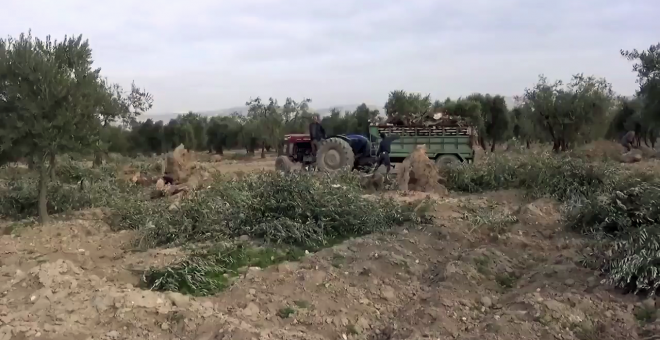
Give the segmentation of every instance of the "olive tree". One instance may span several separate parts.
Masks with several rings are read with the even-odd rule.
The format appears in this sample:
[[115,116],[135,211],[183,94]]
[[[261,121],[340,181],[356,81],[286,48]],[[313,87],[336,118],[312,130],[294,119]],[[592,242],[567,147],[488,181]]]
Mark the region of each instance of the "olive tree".
[[388,118],[388,122],[397,124],[412,125],[420,124],[433,115],[432,103],[430,95],[424,95],[417,93],[408,93],[402,90],[396,90],[389,93],[388,99],[384,106],[385,113]]
[[621,55],[630,61],[634,62],[632,70],[637,74],[637,81],[639,88],[636,94],[637,115],[633,118],[637,120],[635,128],[638,136],[643,138],[647,146],[649,138],[653,147],[660,127],[660,43],[649,46],[648,49],[640,51],[636,49],[629,51],[620,50]]
[[257,133],[260,137],[261,149],[261,158],[265,158],[266,148],[278,145],[284,132],[284,125],[285,123],[282,110],[276,99],[270,98],[267,104],[258,97],[245,102],[248,107],[248,120],[253,132]]
[[539,123],[548,134],[553,142],[553,151],[565,151],[572,145],[589,142],[603,136],[609,124],[610,113],[615,103],[615,96],[610,84],[603,78],[599,78],[577,74],[572,77],[571,81],[565,84],[561,81],[549,82],[544,76],[540,76],[538,82],[533,88],[524,90],[523,101],[534,115],[538,115],[540,119]]
[[92,66],[92,51],[87,40],[83,40],[82,36],[71,37],[65,36],[62,41],[52,40],[49,35],[44,41],[27,33],[15,38],[0,39],[0,153],[17,147],[25,157],[32,159],[39,172],[39,193],[38,204],[41,223],[48,222],[47,199],[47,192],[49,181],[49,170],[54,164],[57,153],[87,151],[98,143],[101,124],[97,111],[104,99],[104,88],[99,76],[101,70]]
[[487,151],[485,140],[492,142],[490,147],[491,153],[495,151],[496,144],[502,142],[507,139],[511,128],[511,123],[510,114],[503,96],[486,94],[474,93],[465,99],[480,103],[480,113],[483,124],[480,128],[479,134],[481,146]]
[[106,78],[100,82],[102,88],[100,105],[97,111],[103,127],[101,137],[95,151],[94,167],[101,164],[109,146],[109,137],[112,132],[110,128],[110,123],[121,122],[124,127],[129,126],[136,121],[136,118],[151,108],[153,104],[153,98],[151,94],[132,83],[130,92],[126,92],[120,84],[111,84]]
[[308,126],[312,121],[312,112],[309,106],[311,99],[305,98],[298,102],[289,97],[287,97],[284,104],[281,109],[282,113],[282,118],[284,122],[284,133],[300,133],[308,130]]

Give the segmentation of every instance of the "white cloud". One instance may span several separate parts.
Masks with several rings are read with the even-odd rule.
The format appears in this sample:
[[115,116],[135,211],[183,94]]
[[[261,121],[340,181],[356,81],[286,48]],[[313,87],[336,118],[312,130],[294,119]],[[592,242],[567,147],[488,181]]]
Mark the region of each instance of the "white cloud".
[[0,30],[14,36],[31,28],[35,36],[60,38],[67,34],[81,34],[90,39],[97,63],[111,80],[127,85],[133,80],[153,93],[156,101],[153,113],[194,110],[209,110],[240,105],[252,96],[312,98],[315,107],[361,102],[382,105],[390,89],[402,89],[429,93],[440,98],[485,92],[515,95],[534,83],[539,73],[555,78],[567,79],[573,73],[582,72],[606,77],[623,94],[633,94],[635,86],[631,65],[619,55],[619,49],[644,48],[658,42],[659,23],[654,16],[660,9],[660,3],[649,0],[628,1],[596,0],[542,2],[517,0],[486,1],[400,0],[227,0],[223,1],[193,0],[177,2],[119,0],[111,2],[25,0],[4,2]]

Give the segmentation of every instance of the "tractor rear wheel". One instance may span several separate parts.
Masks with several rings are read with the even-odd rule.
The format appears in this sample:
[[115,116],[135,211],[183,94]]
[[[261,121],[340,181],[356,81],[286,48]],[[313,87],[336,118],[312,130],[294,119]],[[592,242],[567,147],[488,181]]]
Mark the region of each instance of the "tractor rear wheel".
[[316,165],[319,170],[327,172],[333,172],[345,169],[351,169],[353,166],[355,157],[351,147],[348,143],[340,138],[334,137],[322,142],[317,152],[316,159]]

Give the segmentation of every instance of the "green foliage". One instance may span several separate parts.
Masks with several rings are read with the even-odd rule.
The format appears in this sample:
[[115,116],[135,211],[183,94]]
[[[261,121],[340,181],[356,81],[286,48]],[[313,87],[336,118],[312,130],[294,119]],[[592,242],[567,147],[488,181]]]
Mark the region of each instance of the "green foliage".
[[100,68],[93,68],[92,51],[88,41],[78,37],[64,37],[63,41],[51,40],[50,35],[44,40],[22,33],[18,38],[0,39],[0,154],[0,161],[6,162],[23,156],[40,169],[39,182],[39,210],[42,223],[48,220],[47,192],[49,176],[56,164],[56,155],[66,153],[85,152],[90,150],[103,151],[105,146],[101,136],[102,127],[118,119],[128,120],[151,107],[151,96],[133,85],[131,94],[124,98],[123,90],[117,85],[111,86],[100,77]]
[[[273,97],[266,103],[259,98],[248,100],[248,114],[244,115],[236,112],[228,116],[207,117],[191,112],[177,117],[166,123],[149,119],[141,123],[133,120],[128,124],[131,129],[109,125],[103,127],[102,132],[104,150],[128,155],[162,153],[170,151],[180,144],[184,144],[190,150],[215,152],[221,154],[228,149],[244,148],[252,156],[257,149],[268,151],[279,146],[284,134],[297,133],[308,133],[308,127],[312,120],[312,111],[309,106],[311,99],[304,99],[299,102],[288,97],[281,107]],[[335,109],[329,117],[324,118],[322,122],[328,134],[367,133],[369,123],[378,117],[378,110],[371,110],[366,104],[362,104],[353,111],[342,113]],[[4,158],[11,159],[11,155],[0,154],[0,162]]]
[[221,116],[217,116],[209,119],[209,124],[206,130],[208,147],[210,151],[221,154],[223,153],[224,149],[236,145],[241,127],[239,122],[231,117]]
[[[183,245],[191,243],[222,244],[222,246],[198,249],[185,259],[168,267],[151,269],[143,276],[150,289],[171,290],[200,295],[212,294],[226,288],[241,269],[248,267],[264,267],[283,261],[296,260],[308,250],[314,251],[334,244],[347,238],[384,230],[406,222],[419,222],[422,212],[414,210],[414,206],[402,206],[392,200],[363,198],[357,178],[350,173],[322,176],[306,173],[283,175],[274,171],[247,175],[236,181],[218,177],[210,188],[199,191],[183,201],[178,210],[169,212],[166,201],[117,201],[113,207],[112,226],[117,229],[136,229],[139,234],[137,246],[142,248]],[[244,235],[263,243],[263,248],[232,244],[226,245],[227,241]]]
[[436,101],[434,104],[434,110],[440,112],[445,112],[450,115],[463,118],[471,125],[475,127],[479,133],[485,131],[485,126],[484,115],[482,115],[482,109],[481,104],[477,101],[459,98],[458,100],[454,101],[448,98],[444,102]]
[[238,276],[241,271],[253,267],[265,268],[271,265],[286,261],[294,261],[304,256],[305,252],[293,247],[282,246],[276,247],[255,247],[243,244],[231,244],[227,245],[207,247],[195,250],[185,259],[165,268],[153,268],[144,273],[142,281],[150,289],[155,290],[176,291],[186,294],[201,296],[215,294],[228,287],[234,277]]
[[17,146],[27,155],[40,157],[61,152],[76,151],[92,145],[98,138],[99,121],[96,115],[96,110],[104,98],[99,78],[99,69],[93,69],[89,43],[81,37],[65,37],[63,41],[52,41],[49,36],[44,40],[34,37],[29,33],[20,35],[18,39],[0,39],[0,78],[2,82],[3,99],[0,106],[0,137],[0,152]]
[[227,180],[220,178],[209,188],[196,193],[184,201],[178,211],[167,211],[168,202],[127,202],[114,208],[113,226],[117,229],[140,229],[143,235],[138,244],[143,247],[169,245],[179,245],[191,242],[217,241],[232,237],[246,235],[273,243],[284,243],[312,248],[326,245],[338,238],[361,235],[386,229],[411,219],[414,215],[391,200],[367,200],[363,198],[357,180],[352,175],[316,177],[305,173],[287,176],[274,172],[247,175],[239,180]]
[[99,168],[91,168],[72,160],[66,158],[59,161],[54,171],[54,177],[62,183],[69,184],[78,184],[82,181],[89,183],[90,182],[97,182],[112,179],[115,177],[116,169],[113,165],[105,165]]
[[605,136],[611,139],[619,139],[629,131],[636,131],[636,133],[642,133],[641,126],[643,122],[641,114],[641,106],[642,104],[639,98],[630,99],[624,98],[620,98],[617,106]]
[[[123,198],[135,196],[135,191],[115,180],[105,178],[96,182],[92,185],[88,185],[70,184],[58,181],[51,182],[48,187],[48,203],[47,208],[49,214],[56,214],[92,208],[103,208],[114,205]],[[2,193],[0,201],[0,216],[17,220],[32,217],[38,216],[39,181],[33,176],[8,182]]]
[[421,124],[426,120],[432,117],[433,113],[432,106],[432,101],[429,95],[424,96],[418,93],[408,93],[402,90],[397,90],[389,93],[388,99],[384,106],[385,112],[388,118],[388,121],[393,122],[403,123],[407,125],[417,125]]
[[611,85],[604,78],[588,77],[581,74],[575,74],[569,83],[565,84],[561,81],[549,82],[547,78],[541,75],[537,84],[532,89],[526,89],[522,99],[525,109],[519,113],[532,114],[526,118],[537,124],[541,124],[553,142],[555,151],[565,151],[572,145],[589,142],[594,140],[604,135],[609,125],[609,114],[615,102]]
[[[102,208],[114,205],[126,199],[134,199],[139,196],[139,189],[130,186],[115,178],[116,170],[115,166],[107,165],[97,168],[91,168],[86,165],[64,158],[58,161],[58,166],[54,174],[54,180],[48,186],[48,201],[47,208],[49,214],[57,214],[97,207]],[[38,216],[39,179],[38,174],[33,171],[25,171],[17,172],[8,168],[2,170],[2,174],[7,180],[2,191],[0,191],[0,216],[16,220]]]
[[306,131],[309,124],[312,120],[312,112],[309,106],[312,99],[306,98],[298,102],[290,98],[286,98],[285,104],[282,107],[282,114],[284,122],[284,129],[286,133],[298,133],[302,131]]
[[655,293],[660,286],[660,208],[657,203],[660,199],[660,183],[656,179],[649,181],[644,174],[637,174],[618,184],[615,190],[590,200],[585,206],[575,211],[571,217],[569,227],[573,230],[602,240],[595,264],[608,274],[608,280],[610,284],[637,292]]
[[370,109],[366,104],[362,104],[352,112],[347,111],[342,114],[338,109],[332,109],[330,115],[327,117],[323,118],[322,123],[328,135],[347,134],[358,134],[367,135],[368,133],[370,122],[375,121],[379,115],[379,111]]
[[660,44],[650,45],[648,49],[640,51],[636,49],[629,51],[621,50],[621,55],[630,61],[634,61],[633,68],[633,72],[637,73],[637,81],[639,88],[636,95],[634,108],[635,114],[630,117],[630,123],[634,124],[634,128],[639,137],[643,139],[646,145],[654,147],[658,134],[658,129],[660,122]]
[[445,169],[448,189],[453,190],[473,193],[506,189],[524,189],[532,197],[552,197],[562,201],[574,199],[583,200],[595,193],[605,190],[611,186],[617,178],[618,170],[602,164],[596,164],[568,155],[555,156],[547,152],[539,152],[522,155],[510,154],[503,155],[499,154],[485,156],[480,162],[472,164],[461,164]]
[[479,114],[483,125],[479,127],[479,133],[480,137],[491,141],[491,151],[494,151],[496,143],[506,140],[509,136],[511,124],[510,114],[505,101],[503,97],[498,95],[495,96],[479,94],[474,94],[467,97],[466,100],[479,103],[480,107]]

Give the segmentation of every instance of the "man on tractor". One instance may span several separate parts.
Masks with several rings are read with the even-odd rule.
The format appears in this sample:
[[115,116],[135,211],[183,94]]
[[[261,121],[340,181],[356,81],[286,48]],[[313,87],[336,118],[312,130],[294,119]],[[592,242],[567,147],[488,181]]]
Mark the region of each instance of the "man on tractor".
[[320,142],[326,138],[325,131],[323,127],[320,122],[320,114],[314,114],[312,123],[310,123],[309,128],[309,133],[311,141],[312,153],[315,157],[317,152],[320,145]]

